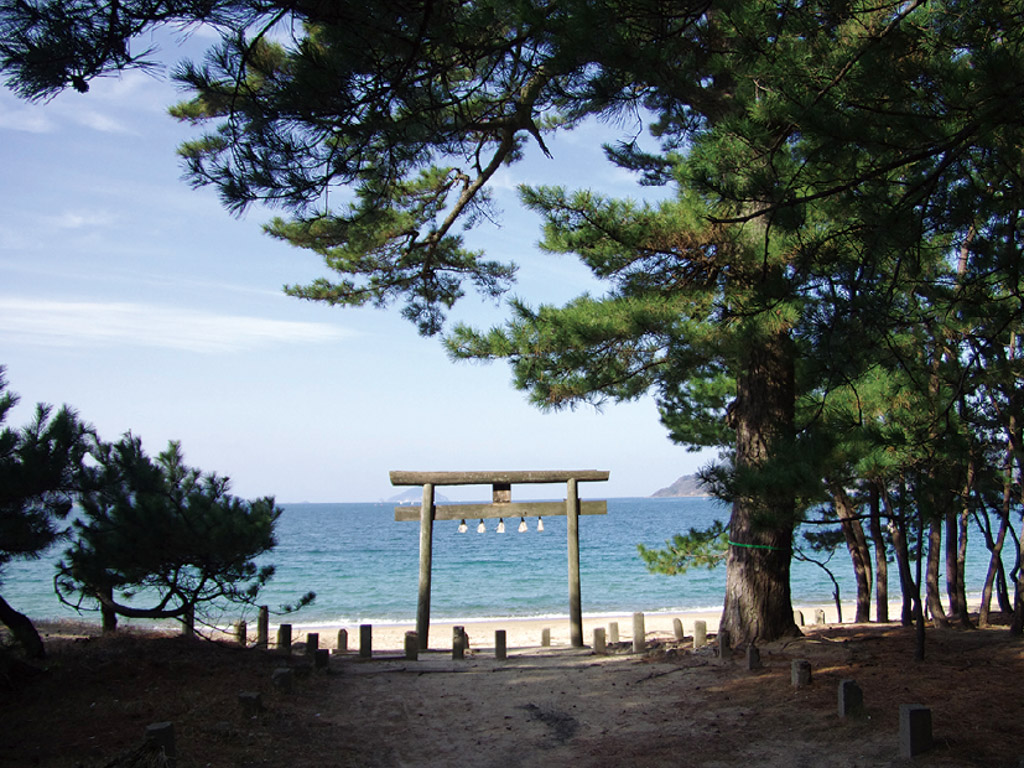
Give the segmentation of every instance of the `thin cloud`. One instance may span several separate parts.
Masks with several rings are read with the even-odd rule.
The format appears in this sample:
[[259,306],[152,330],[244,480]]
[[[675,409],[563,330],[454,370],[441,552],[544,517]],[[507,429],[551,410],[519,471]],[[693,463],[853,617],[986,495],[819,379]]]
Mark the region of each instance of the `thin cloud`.
[[91,227],[109,227],[117,221],[117,216],[107,211],[67,210],[57,215],[42,217],[44,222],[49,226],[60,229],[75,230]]
[[16,100],[13,96],[0,97],[0,129],[40,134],[55,131],[55,124],[38,106],[24,105]]
[[57,347],[86,346],[108,347],[126,345],[214,354],[241,351],[264,347],[300,344],[325,344],[350,336],[351,332],[323,323],[275,320],[241,315],[227,315],[173,307],[124,302],[85,302],[38,300],[0,297],[0,336],[8,341]]

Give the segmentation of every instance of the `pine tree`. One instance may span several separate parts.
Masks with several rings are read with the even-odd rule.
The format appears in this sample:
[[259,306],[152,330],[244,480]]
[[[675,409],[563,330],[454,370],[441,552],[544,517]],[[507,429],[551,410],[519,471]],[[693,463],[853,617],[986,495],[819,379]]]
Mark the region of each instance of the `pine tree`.
[[[689,445],[733,445],[721,488],[733,501],[724,625],[742,639],[767,639],[795,631],[788,605],[788,566],[792,535],[816,469],[799,404],[814,392],[823,397],[862,374],[895,332],[974,308],[982,339],[999,335],[981,308],[988,296],[1019,296],[1017,225],[1021,141],[1016,84],[1024,79],[1019,2],[755,2],[748,0],[667,4],[645,0],[591,2],[303,4],[78,2],[59,4],[93,16],[84,19],[52,5],[0,1],[2,65],[25,94],[42,94],[139,61],[123,52],[128,31],[166,20],[209,19],[229,32],[204,65],[184,67],[179,76],[193,94],[174,114],[211,127],[182,150],[193,183],[215,185],[232,211],[259,200],[280,205],[291,215],[270,225],[270,234],[319,253],[340,277],[291,290],[297,296],[344,305],[404,303],[403,311],[425,333],[435,333],[469,283],[491,296],[505,289],[514,270],[465,247],[456,227],[487,214],[487,184],[500,164],[518,159],[528,141],[546,150],[545,136],[591,116],[614,117],[625,109],[646,110],[662,149],[646,154],[630,143],[608,148],[611,160],[639,173],[645,183],[675,184],[678,197],[656,208],[556,190],[533,190],[525,200],[548,217],[547,247],[580,256],[610,287],[606,297],[582,297],[560,309],[513,304],[511,323],[489,335],[458,329],[450,342],[457,356],[507,359],[536,402],[550,406],[655,393],[672,434]],[[957,398],[938,378],[932,416]],[[934,333],[936,360],[955,360],[949,341]],[[280,21],[293,22],[291,40],[267,34]],[[904,296],[923,297],[924,316]]]
[[[271,497],[245,501],[229,494],[229,480],[185,465],[179,443],[172,442],[155,460],[147,456],[138,438],[129,434],[114,444],[98,444],[93,453],[99,467],[80,497],[81,514],[74,522],[74,540],[58,566],[57,589],[61,600],[76,607],[93,604],[102,611],[105,631],[114,631],[118,617],[193,621],[197,615],[215,618],[215,612],[231,604],[253,605],[263,585],[274,575],[273,566],[257,564],[256,560],[275,546],[274,527],[282,512]],[[298,608],[313,600],[312,592],[299,601]]]
[[[8,427],[0,429],[0,569],[14,558],[36,558],[61,538],[64,528],[61,524],[71,510],[74,496],[81,480],[82,461],[86,451],[89,428],[80,421],[74,411],[65,406],[55,412],[50,406],[38,405],[32,422],[19,430]],[[0,619],[10,630],[29,657],[39,658],[44,655],[43,643],[31,620],[0,598]],[[0,427],[19,399],[8,390],[3,367],[0,367]]]

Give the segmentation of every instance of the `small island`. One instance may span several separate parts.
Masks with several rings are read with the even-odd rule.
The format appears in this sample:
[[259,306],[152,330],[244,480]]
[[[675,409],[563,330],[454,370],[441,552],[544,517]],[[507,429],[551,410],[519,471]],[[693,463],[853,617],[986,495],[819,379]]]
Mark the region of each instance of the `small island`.
[[711,495],[704,488],[698,475],[692,474],[681,476],[669,486],[661,489],[652,494],[650,498],[693,497],[707,497]]

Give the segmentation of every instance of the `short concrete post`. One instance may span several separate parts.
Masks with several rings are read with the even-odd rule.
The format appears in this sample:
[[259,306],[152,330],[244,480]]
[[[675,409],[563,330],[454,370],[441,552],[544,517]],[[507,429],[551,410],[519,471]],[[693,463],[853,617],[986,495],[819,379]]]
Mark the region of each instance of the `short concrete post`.
[[723,660],[725,660],[731,657],[732,648],[731,643],[731,637],[727,629],[720,629],[717,635],[718,651],[718,657]]
[[759,649],[752,643],[747,646],[746,658],[747,670],[750,671],[755,671],[761,669],[761,659]]
[[845,679],[840,681],[838,688],[838,716],[841,718],[860,716],[863,712],[863,691],[855,681],[851,679]]
[[825,618],[825,611],[818,607],[815,611],[815,623],[818,625],[822,625],[826,623]]
[[707,621],[699,620],[695,621],[693,643],[694,651],[704,647],[707,643]]
[[247,691],[239,693],[238,700],[240,706],[241,712],[244,717],[252,717],[258,715],[263,709],[262,704],[262,700],[260,692]]
[[551,643],[551,632],[550,628],[543,628],[541,636],[541,647],[550,647]]
[[268,646],[269,632],[269,608],[266,606],[261,606],[259,610],[257,630],[257,634],[256,647],[262,650],[266,650]]
[[495,630],[495,658],[499,660],[503,660],[507,659],[507,637],[506,630]]
[[291,654],[292,636],[292,624],[280,624],[278,630],[277,649],[284,654]]
[[467,638],[465,632],[464,627],[460,626],[453,626],[453,632],[452,655],[453,660],[459,660],[464,659],[467,642]]
[[684,638],[684,633],[682,621],[678,618],[673,618],[673,629],[675,641],[682,642]]
[[418,633],[414,631],[406,631],[404,639],[404,644],[405,660],[418,661],[419,645]]
[[368,624],[364,624],[360,626],[360,642],[359,655],[363,658],[372,658],[372,625]]
[[330,663],[330,653],[329,649],[322,649],[318,648],[314,654],[314,666],[316,669],[325,670],[329,669]]
[[338,629],[336,651],[340,653],[347,652],[348,650],[348,633],[346,629]]
[[810,661],[806,660],[798,659],[791,662],[791,683],[793,687],[799,688],[810,684],[812,680],[812,670]]
[[319,633],[307,633],[306,638],[306,654],[309,656],[315,656],[317,651],[319,648]]
[[612,644],[616,644],[620,642],[619,637],[619,627],[618,622],[610,622],[608,629],[608,642]]
[[801,627],[805,625],[805,620],[803,612],[800,610],[794,610],[794,621],[797,625]]
[[155,750],[161,750],[165,759],[165,765],[172,768],[176,765],[176,757],[175,736],[173,722],[159,722],[147,726],[145,732],[145,742]]
[[918,704],[900,704],[899,709],[899,745],[901,757],[913,757],[931,749],[933,744],[931,712],[929,708]]
[[598,627],[593,630],[593,652],[598,655],[605,655],[607,652],[605,630],[603,627]]
[[272,674],[272,684],[280,691],[284,693],[289,693],[293,690],[294,674],[290,668],[276,668]]
[[643,653],[646,649],[646,638],[644,614],[640,612],[633,613],[633,653]]
[[247,623],[244,621],[238,621],[235,626],[235,636],[237,644],[244,648],[247,647]]

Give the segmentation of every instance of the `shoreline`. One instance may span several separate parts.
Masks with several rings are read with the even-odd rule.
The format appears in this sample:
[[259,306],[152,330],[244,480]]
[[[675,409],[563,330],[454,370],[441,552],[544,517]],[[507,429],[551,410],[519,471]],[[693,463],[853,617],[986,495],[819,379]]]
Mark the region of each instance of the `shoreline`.
[[[508,649],[541,648],[544,630],[549,630],[551,647],[570,647],[570,631],[568,615],[544,617],[493,617],[437,620],[430,623],[428,642],[430,650],[446,650],[452,648],[453,626],[464,627],[472,649],[494,649],[496,630],[505,630]],[[696,621],[705,621],[708,637],[717,635],[722,608],[701,610],[644,612],[644,628],[646,641],[675,641],[675,619],[681,621],[684,637],[692,638]],[[358,653],[360,641],[360,624],[341,622],[285,622],[272,623],[269,628],[269,641],[272,648],[276,643],[278,630],[282,624],[291,624],[292,644],[304,644],[308,634],[318,634],[318,647],[334,651],[338,648],[339,630],[347,631],[347,652]],[[403,652],[406,632],[416,631],[415,620],[378,622],[364,621],[372,627],[372,647],[374,652]],[[588,646],[592,645],[594,629],[604,627],[607,642],[611,642],[611,623],[617,623],[619,642],[631,642],[633,634],[633,613],[622,613],[583,616],[583,642]],[[99,623],[81,619],[33,619],[43,635],[99,634]],[[802,627],[815,626],[817,611],[824,611],[824,625],[839,625],[835,604],[797,603],[792,608],[803,617]],[[154,632],[172,635],[178,632],[177,625],[157,626],[125,622],[122,626],[125,631]],[[209,629],[211,639],[232,641],[236,639],[235,627],[228,625]],[[853,624],[854,602],[842,603],[844,624]],[[899,600],[890,601],[890,621],[898,617],[901,605]],[[247,623],[247,637],[250,644],[256,641],[256,622]]]

